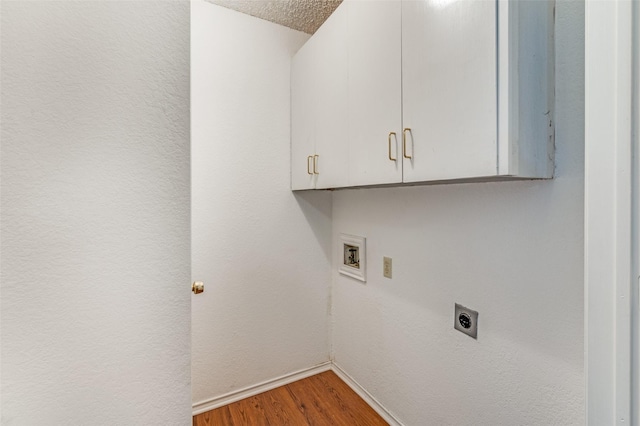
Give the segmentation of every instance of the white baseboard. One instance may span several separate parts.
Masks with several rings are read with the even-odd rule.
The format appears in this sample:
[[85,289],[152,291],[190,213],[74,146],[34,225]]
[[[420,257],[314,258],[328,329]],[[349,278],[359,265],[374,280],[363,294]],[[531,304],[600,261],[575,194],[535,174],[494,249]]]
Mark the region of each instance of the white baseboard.
[[276,388],[326,371],[331,370],[339,377],[370,406],[391,426],[405,426],[397,419],[367,391],[356,381],[336,364],[329,361],[313,367],[301,370],[254,385],[213,398],[195,403],[192,406],[194,416],[259,394]]
[[405,426],[397,419],[381,404],[356,381],[336,364],[332,361],[331,366],[331,370],[339,377],[370,406],[391,426]]
[[200,414],[259,394],[296,381],[333,369],[331,362],[326,362],[316,366],[298,371],[241,389],[216,397],[195,403],[192,406],[193,415]]

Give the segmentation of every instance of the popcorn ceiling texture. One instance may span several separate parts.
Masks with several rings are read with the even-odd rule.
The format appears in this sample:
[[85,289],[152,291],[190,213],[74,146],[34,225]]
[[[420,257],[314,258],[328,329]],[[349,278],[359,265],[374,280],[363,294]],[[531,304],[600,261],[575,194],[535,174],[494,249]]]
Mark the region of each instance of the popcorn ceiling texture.
[[212,3],[256,17],[270,21],[284,26],[310,34],[313,34],[325,21],[343,0],[224,0],[206,0]]

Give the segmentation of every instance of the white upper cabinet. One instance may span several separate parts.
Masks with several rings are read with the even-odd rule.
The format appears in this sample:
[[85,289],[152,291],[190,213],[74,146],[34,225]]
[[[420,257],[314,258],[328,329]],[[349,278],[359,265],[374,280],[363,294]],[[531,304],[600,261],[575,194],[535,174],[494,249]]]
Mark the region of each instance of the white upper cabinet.
[[314,90],[318,87],[314,84],[315,70],[313,62],[315,46],[318,38],[311,38],[297,53],[292,61],[291,76],[291,179],[292,190],[315,189],[317,175],[313,173],[312,162],[315,151],[316,136],[314,132],[316,125],[317,95]]
[[291,174],[292,189],[321,189],[347,186],[348,161],[347,80],[346,9],[339,9],[334,12],[320,29],[305,44],[293,58],[291,74]]
[[409,158],[404,159],[403,182],[425,182],[470,179],[480,180],[503,179],[552,178],[553,172],[554,137],[553,108],[553,1],[402,0],[402,15],[403,129]]
[[[346,0],[294,58],[292,85],[292,188],[297,189],[440,182],[551,178],[553,174],[554,137],[553,108],[553,13],[554,1],[479,0]],[[308,139],[315,140],[313,150],[308,147],[298,148],[309,144]],[[305,169],[305,158],[310,159],[310,170]],[[320,166],[320,174],[313,175],[314,166]],[[324,170],[329,174],[321,185]],[[332,55],[324,49],[335,49]]]
[[420,0],[402,2],[402,74],[403,130],[406,141],[406,155],[404,159],[404,182],[414,182],[492,176],[497,174],[497,36],[496,3],[491,1]]
[[402,121],[401,31],[401,2],[396,1],[348,0],[344,3],[347,8],[348,82],[348,112],[349,186],[356,186],[395,183],[402,183],[402,155],[400,151],[400,129]]
[[347,15],[345,10],[341,9],[334,12],[321,28],[317,32],[319,42],[317,46],[315,62],[317,104],[315,132],[316,136],[315,171],[317,175],[316,189],[321,189],[347,186],[348,166],[347,148],[348,136],[347,95],[348,83],[347,60],[347,47],[345,42],[347,27]]

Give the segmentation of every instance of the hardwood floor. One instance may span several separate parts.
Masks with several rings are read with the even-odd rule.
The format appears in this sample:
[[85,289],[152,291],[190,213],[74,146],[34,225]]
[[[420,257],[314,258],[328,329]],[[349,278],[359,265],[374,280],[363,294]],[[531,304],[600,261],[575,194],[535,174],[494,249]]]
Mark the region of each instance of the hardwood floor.
[[331,370],[275,389],[193,417],[193,426],[283,426],[287,425],[298,426],[368,426],[389,425]]

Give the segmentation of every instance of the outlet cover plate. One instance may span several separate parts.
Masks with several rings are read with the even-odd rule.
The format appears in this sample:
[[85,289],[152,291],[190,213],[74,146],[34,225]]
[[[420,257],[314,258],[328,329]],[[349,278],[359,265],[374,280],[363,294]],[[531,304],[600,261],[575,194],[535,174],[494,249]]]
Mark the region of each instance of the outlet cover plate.
[[478,323],[478,312],[465,307],[461,305],[456,303],[454,310],[454,328],[459,331],[470,336],[475,339],[477,339]]
[[383,257],[383,276],[390,279],[392,278],[392,258],[388,257]]

